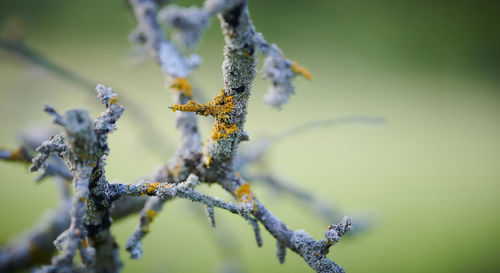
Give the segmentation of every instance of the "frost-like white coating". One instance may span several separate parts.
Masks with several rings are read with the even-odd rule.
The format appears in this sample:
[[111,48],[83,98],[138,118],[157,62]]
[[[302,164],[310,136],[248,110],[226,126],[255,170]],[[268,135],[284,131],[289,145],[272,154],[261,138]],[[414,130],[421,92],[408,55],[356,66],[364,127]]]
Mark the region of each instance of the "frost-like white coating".
[[[287,248],[299,255],[317,272],[345,272],[342,268],[326,257],[329,250],[352,226],[351,220],[346,217],[337,225],[331,225],[325,233],[325,239],[316,241],[307,232],[290,228],[261,203],[243,176],[237,172],[243,165],[257,161],[269,146],[269,142],[245,157],[237,158],[240,142],[250,139],[244,129],[249,98],[257,69],[257,53],[262,53],[265,57],[262,73],[272,84],[265,98],[269,104],[278,107],[286,103],[294,91],[291,81],[298,71],[276,45],[268,43],[252,24],[246,0],[206,0],[202,7],[184,8],[169,4],[158,14],[156,0],[129,0],[138,25],[134,35],[136,41],[143,43],[159,66],[167,83],[188,84],[188,77],[201,62],[199,55],[184,56],[165,34],[158,22],[159,18],[169,27],[175,29],[174,38],[185,48],[195,48],[213,16],[218,16],[224,38],[223,85],[223,117],[217,116],[218,127],[213,130],[227,130],[225,134],[216,131],[220,137],[212,137],[203,146],[195,113],[179,112],[175,113],[176,125],[181,134],[181,143],[167,164],[150,177],[133,184],[111,183],[106,178],[106,162],[109,152],[108,135],[117,129],[116,123],[126,109],[118,103],[120,98],[111,88],[99,84],[96,88],[97,96],[106,110],[93,120],[86,110],[70,109],[63,116],[48,104],[45,109],[62,131],[40,145],[34,157],[22,149],[14,151],[0,150],[0,158],[11,161],[32,159],[31,171],[45,170],[44,176],[56,176],[59,180],[72,179],[73,195],[61,185],[63,204],[60,209],[71,212],[50,218],[50,224],[24,238],[22,245],[13,244],[11,254],[0,253],[0,271],[24,268],[49,262],[36,260],[42,250],[50,259],[55,253],[45,241],[53,241],[59,252],[48,265],[40,267],[39,272],[118,272],[122,266],[118,253],[118,247],[110,230],[112,219],[118,219],[139,210],[139,223],[126,244],[132,258],[139,258],[143,255],[142,240],[149,232],[155,216],[162,211],[164,202],[176,198],[187,199],[203,205],[211,225],[215,228],[215,207],[240,216],[253,228],[258,247],[262,245],[261,224],[276,239],[278,260],[284,264]],[[201,183],[217,183],[236,198],[237,203],[228,202],[216,197],[198,192],[195,188]],[[191,98],[189,92],[174,92],[173,100],[176,105],[185,105]],[[274,182],[281,191],[288,191],[300,196],[298,189]],[[60,163],[50,161],[51,156],[64,160],[65,168]],[[76,254],[80,255],[81,264],[73,262]],[[304,199],[311,199],[310,195],[300,195]]]

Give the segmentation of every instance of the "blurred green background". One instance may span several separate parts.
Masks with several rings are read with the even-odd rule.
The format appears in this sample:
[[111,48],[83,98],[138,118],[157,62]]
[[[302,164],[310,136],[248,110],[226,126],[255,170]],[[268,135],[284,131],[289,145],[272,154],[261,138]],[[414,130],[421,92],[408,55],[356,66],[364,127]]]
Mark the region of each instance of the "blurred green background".
[[[294,181],[296,185],[323,198],[347,215],[368,214],[373,220],[372,228],[342,241],[332,249],[331,258],[351,272],[498,272],[500,265],[500,60],[499,5],[493,1],[279,1],[249,0],[249,6],[255,26],[271,42],[277,43],[288,57],[307,67],[315,77],[313,83],[300,78],[295,80],[297,93],[281,111],[272,110],[261,100],[268,84],[259,77],[254,85],[246,127],[252,139],[276,134],[303,122],[347,116],[384,116],[388,122],[380,127],[355,124],[315,129],[285,140],[274,147],[269,156],[269,168]],[[167,139],[170,149],[146,140],[130,111],[118,122],[118,130],[111,136],[107,175],[110,180],[131,183],[168,160],[179,137],[172,122],[174,114],[166,107],[173,103],[159,69],[148,56],[142,63],[133,55],[127,36],[134,27],[134,19],[121,1],[5,0],[0,2],[0,23],[16,18],[24,22],[27,42],[49,59],[96,82],[109,85],[142,109]],[[184,199],[168,203],[151,228],[151,232],[144,242],[144,255],[140,261],[129,260],[123,246],[137,222],[135,215],[113,225],[125,264],[124,272],[220,272],[233,266],[244,272],[306,272],[311,271],[299,256],[289,252],[285,264],[280,266],[275,256],[275,241],[264,231],[264,247],[256,247],[251,228],[239,217],[217,210],[218,228],[210,228],[199,207]],[[75,107],[87,107],[95,116],[102,110],[91,90],[84,90],[2,49],[0,53],[0,145],[7,147],[16,147],[16,133],[33,124],[50,124],[50,118],[41,111],[44,102],[49,102],[61,111]],[[0,166],[1,189],[0,196],[0,239],[2,243],[34,223],[44,211],[57,205],[58,195],[51,180],[35,185],[33,181],[36,176],[21,166],[2,162]],[[206,98],[215,95],[222,86],[221,71],[223,39],[215,19],[198,50],[205,63],[193,74],[193,79]],[[320,238],[328,223],[288,197],[269,195],[265,186],[255,186],[255,191],[266,205],[294,229],[305,229],[316,238]],[[227,197],[217,186],[204,188],[204,192]],[[201,121],[204,137],[209,135],[211,122]],[[202,1],[177,1],[181,5],[200,4]]]

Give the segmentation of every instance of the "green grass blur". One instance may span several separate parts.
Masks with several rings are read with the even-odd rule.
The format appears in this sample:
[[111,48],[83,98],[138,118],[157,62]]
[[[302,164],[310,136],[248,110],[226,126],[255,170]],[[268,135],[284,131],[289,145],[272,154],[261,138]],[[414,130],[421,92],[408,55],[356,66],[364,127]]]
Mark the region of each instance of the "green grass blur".
[[[426,4],[421,1],[255,1],[249,3],[252,18],[258,30],[271,42],[277,43],[288,57],[310,69],[316,79],[312,83],[300,78],[295,80],[297,93],[280,112],[269,108],[261,99],[268,86],[259,76],[253,89],[246,127],[251,139],[277,134],[302,122],[347,116],[383,116],[389,121],[383,126],[350,125],[312,130],[285,140],[274,148],[269,156],[269,167],[338,207],[347,215],[366,213],[372,216],[374,224],[371,230],[343,240],[332,249],[331,258],[351,272],[497,272],[500,265],[500,92],[500,39],[497,14],[499,6],[487,1],[467,2],[432,1]],[[0,2],[0,23],[16,16],[25,22],[27,42],[55,62],[97,82],[110,85],[142,108],[166,137],[172,148],[178,142],[172,112],[167,108],[172,102],[159,69],[148,57],[143,63],[134,64],[127,36],[134,26],[134,20],[121,1],[8,0]],[[125,265],[124,272],[215,272],[236,258],[243,272],[308,272],[310,268],[296,255],[289,252],[284,266],[275,259],[275,241],[264,231],[264,247],[257,249],[251,228],[239,217],[216,210],[218,229],[210,228],[199,207],[184,199],[168,203],[151,228],[151,232],[144,242],[144,256],[140,261],[129,260],[123,246],[138,220],[135,216],[113,225]],[[75,107],[89,108],[94,116],[102,110],[91,90],[84,90],[4,51],[0,52],[0,144],[6,147],[16,147],[16,133],[33,124],[50,124],[50,118],[41,111],[44,102],[49,102],[61,111]],[[46,209],[56,207],[58,194],[50,180],[36,186],[33,181],[36,176],[21,166],[0,162],[0,243],[32,225]],[[125,112],[110,140],[111,154],[108,160],[107,177],[112,181],[133,182],[166,161],[173,150],[154,149],[155,143],[146,144],[132,115]],[[205,63],[193,74],[193,79],[206,96],[214,96],[221,87],[222,37],[215,19],[198,50]],[[255,190],[264,203],[294,229],[305,229],[319,239],[328,223],[296,204],[292,198],[269,195],[265,187],[256,186]],[[204,187],[205,192],[226,196],[217,186]],[[203,136],[208,136],[211,123],[201,121]],[[179,5],[198,4],[202,1],[178,1]],[[220,247],[213,238],[222,238],[228,245]]]

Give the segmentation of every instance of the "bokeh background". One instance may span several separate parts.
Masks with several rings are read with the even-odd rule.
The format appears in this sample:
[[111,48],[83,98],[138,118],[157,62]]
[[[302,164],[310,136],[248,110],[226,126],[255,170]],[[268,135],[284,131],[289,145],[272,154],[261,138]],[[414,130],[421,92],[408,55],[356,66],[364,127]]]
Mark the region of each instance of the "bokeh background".
[[[274,135],[304,122],[348,116],[382,116],[388,121],[383,125],[349,124],[314,129],[284,140],[273,147],[267,159],[268,167],[301,188],[315,194],[347,215],[364,215],[371,220],[371,228],[341,241],[332,249],[331,258],[351,272],[498,272],[500,265],[500,60],[499,5],[493,1],[330,1],[250,0],[249,6],[255,26],[271,42],[277,43],[288,57],[309,68],[315,78],[312,83],[300,78],[295,80],[297,93],[281,111],[272,110],[261,100],[268,84],[259,77],[254,85],[246,127],[252,140]],[[134,19],[122,1],[4,0],[0,2],[0,23],[16,20],[23,22],[26,41],[38,52],[54,62],[95,82],[109,85],[143,110],[162,135],[151,141],[129,111],[118,123],[119,130],[110,137],[111,154],[108,161],[107,177],[112,181],[132,182],[166,162],[178,140],[171,111],[167,108],[172,102],[159,69],[148,56],[143,60],[126,37],[135,26]],[[129,260],[123,246],[137,222],[135,215],[113,225],[125,264],[124,272],[214,272],[234,268],[244,272],[306,272],[311,271],[299,256],[289,252],[284,266],[275,259],[275,241],[264,231],[264,246],[257,249],[251,228],[240,218],[217,210],[218,227],[214,231],[201,214],[202,208],[185,200],[176,200],[168,203],[151,228],[151,232],[144,241],[144,255],[140,261]],[[50,124],[50,118],[41,111],[44,102],[49,102],[61,111],[75,107],[87,107],[94,116],[102,110],[92,90],[86,90],[5,50],[0,50],[0,145],[7,147],[17,146],[16,134],[34,124]],[[51,180],[35,185],[35,174],[30,174],[24,166],[0,162],[0,242],[4,243],[34,223],[44,211],[57,205],[58,194]],[[205,63],[192,75],[198,90],[210,98],[222,88],[221,71],[223,39],[215,19],[198,50]],[[255,190],[264,203],[294,229],[305,229],[318,239],[329,223],[290,197],[270,194],[265,186],[255,186]],[[203,188],[206,193],[227,197],[217,186]],[[200,122],[205,137],[209,135],[211,120]],[[176,1],[181,5],[200,4],[201,1]]]

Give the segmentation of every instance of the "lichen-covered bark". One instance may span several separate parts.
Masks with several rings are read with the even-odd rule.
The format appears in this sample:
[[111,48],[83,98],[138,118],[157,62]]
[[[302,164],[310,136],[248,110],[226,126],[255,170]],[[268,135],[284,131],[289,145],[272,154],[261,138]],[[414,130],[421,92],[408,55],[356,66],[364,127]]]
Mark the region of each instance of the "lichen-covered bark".
[[[41,216],[39,221],[35,224],[33,229],[23,232],[23,236],[5,245],[0,248],[0,272],[15,272],[37,266],[50,263],[52,256],[57,252],[53,242],[61,233],[69,228],[70,224],[70,203],[63,202],[58,209],[45,213]],[[115,202],[110,210],[110,214],[113,221],[118,221],[128,216],[133,215],[140,211],[145,203],[145,198],[123,197]]]
[[74,270],[78,267],[72,263],[78,249],[84,265],[96,272],[116,272],[121,268],[121,263],[118,257],[117,246],[109,230],[110,224],[109,209],[113,200],[108,199],[106,195],[109,185],[104,175],[105,157],[109,151],[107,143],[107,135],[116,129],[116,122],[124,111],[124,107],[117,105],[118,96],[109,89],[103,86],[97,86],[98,97],[106,107],[106,111],[97,117],[95,121],[91,120],[87,111],[83,110],[68,110],[64,116],[59,115],[51,106],[47,105],[44,110],[53,117],[54,122],[62,127],[64,135],[57,135],[44,143],[37,149],[38,155],[34,157],[31,171],[35,171],[46,166],[45,162],[51,154],[55,154],[64,159],[73,176],[73,184],[74,194],[72,201],[70,216],[71,220],[69,228],[56,239],[55,245],[60,251],[59,255],[53,259],[51,265],[41,268],[45,272],[51,272],[59,270]]
[[[278,242],[278,250],[277,254],[280,261],[284,259],[284,254],[283,247],[287,247],[298,254],[303,257],[306,262],[314,269],[318,272],[344,272],[343,268],[338,265],[326,257],[328,250],[333,244],[329,244],[326,240],[320,241],[316,241],[306,232],[302,230],[295,231],[290,228],[270,211],[254,196],[252,201],[256,203],[252,215],[263,224],[266,229]],[[245,182],[241,177],[235,176],[231,176],[219,182],[227,191],[234,194]],[[350,219],[346,217],[344,221],[349,222],[348,228],[343,229],[347,231],[351,228]],[[346,233],[342,232],[339,237]]]
[[224,60],[222,66],[224,86],[224,91],[226,95],[232,97],[232,101],[233,107],[226,122],[230,124],[236,124],[237,131],[228,135],[227,137],[216,140],[212,139],[206,144],[205,159],[208,166],[206,180],[211,181],[215,181],[232,170],[233,159],[235,155],[240,142],[248,139],[248,135],[244,130],[244,124],[246,119],[248,99],[251,93],[252,83],[255,77],[257,60],[253,38],[255,34],[255,29],[250,19],[246,3],[243,2],[230,9],[223,12],[218,15],[221,22],[221,26],[225,41],[224,52]]
[[[0,159],[19,162],[34,160],[30,170],[45,169],[43,177],[52,176],[73,181],[73,197],[62,186],[63,208],[71,207],[70,213],[51,218],[48,226],[56,231],[36,230],[19,245],[13,244],[11,255],[0,253],[0,269],[20,269],[19,263],[33,265],[47,262],[55,251],[46,245],[58,233],[55,244],[60,251],[50,264],[40,269],[44,272],[118,272],[121,267],[117,245],[110,231],[111,221],[140,210],[139,223],[125,246],[133,258],[140,258],[142,254],[141,240],[150,230],[150,225],[161,210],[165,201],[175,198],[189,199],[204,206],[210,224],[215,227],[215,207],[242,216],[254,230],[257,245],[262,246],[260,223],[277,240],[277,258],[283,264],[287,248],[298,254],[317,272],[345,272],[342,268],[326,257],[330,249],[351,227],[351,220],[345,217],[339,224],[328,227],[323,240],[315,240],[305,231],[291,229],[263,205],[238,170],[250,162],[257,160],[270,143],[237,160],[239,143],[250,138],[244,129],[249,99],[257,68],[257,53],[261,53],[266,57],[263,69],[264,77],[271,81],[272,86],[266,98],[271,105],[279,107],[294,93],[292,78],[298,75],[313,79],[308,71],[296,63],[287,59],[276,45],[268,43],[251,23],[246,0],[206,0],[201,8],[183,8],[171,5],[163,9],[160,16],[167,26],[175,29],[177,36],[185,46],[193,48],[199,40],[213,15],[219,18],[224,39],[223,88],[212,101],[202,104],[193,101],[189,75],[200,62],[198,55],[186,57],[165,35],[159,23],[156,1],[150,0],[129,0],[138,24],[135,36],[144,45],[161,68],[168,87],[173,91],[173,97],[176,125],[181,133],[181,143],[172,158],[152,176],[135,184],[108,183],[105,173],[106,157],[110,150],[107,143],[108,134],[116,129],[116,123],[125,109],[118,104],[118,96],[109,88],[99,85],[96,89],[100,101],[106,106],[106,110],[93,121],[86,110],[72,109],[61,115],[48,104],[44,109],[62,129],[62,134],[58,134],[43,143],[37,150],[35,158],[22,148],[15,150],[0,149]],[[227,202],[195,190],[200,183],[217,183],[235,197],[237,203]],[[215,119],[210,137],[202,149],[196,114],[210,116]],[[292,187],[279,186],[302,199],[313,198]],[[63,158],[67,169],[59,162],[47,161],[55,157]],[[82,265],[73,262],[78,253]],[[50,239],[41,241],[40,236]]]

